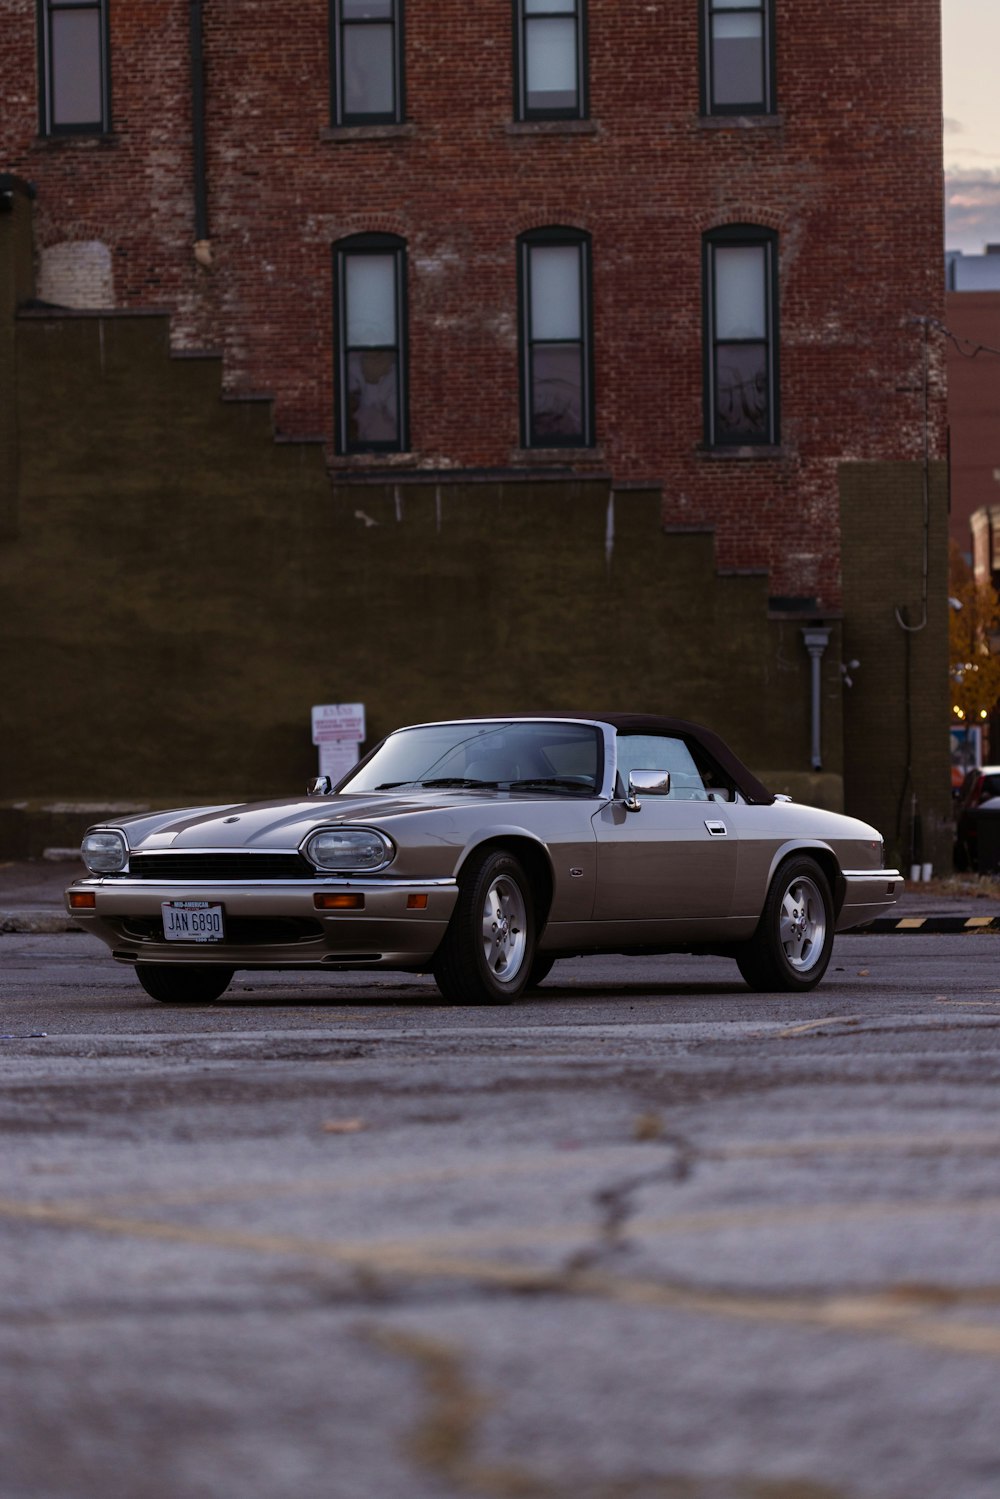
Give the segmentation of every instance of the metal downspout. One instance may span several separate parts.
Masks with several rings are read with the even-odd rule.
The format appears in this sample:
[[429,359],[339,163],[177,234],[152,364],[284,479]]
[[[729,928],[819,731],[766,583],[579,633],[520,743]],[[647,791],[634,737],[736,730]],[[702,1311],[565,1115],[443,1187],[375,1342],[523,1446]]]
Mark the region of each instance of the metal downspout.
[[205,98],[202,0],[190,0],[190,53],[194,215],[194,255],[199,264],[207,268],[213,263],[209,230],[205,139]]
[[813,771],[820,771],[822,767],[821,700],[821,668],[822,658],[829,641],[831,630],[828,626],[810,625],[802,628],[803,639],[811,659],[811,763]]

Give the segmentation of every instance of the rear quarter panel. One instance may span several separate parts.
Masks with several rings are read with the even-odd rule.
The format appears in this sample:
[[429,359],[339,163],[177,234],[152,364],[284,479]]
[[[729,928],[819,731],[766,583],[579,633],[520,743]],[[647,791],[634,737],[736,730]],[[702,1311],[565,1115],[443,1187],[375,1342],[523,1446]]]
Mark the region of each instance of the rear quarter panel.
[[[759,915],[768,889],[778,867],[787,857],[799,852],[813,856],[829,872],[835,863],[836,869],[880,869],[882,861],[881,840],[876,830],[853,818],[811,807],[781,802],[770,805],[741,805],[738,809],[739,854],[733,912],[737,916]],[[835,908],[840,898],[835,881],[831,878]]]

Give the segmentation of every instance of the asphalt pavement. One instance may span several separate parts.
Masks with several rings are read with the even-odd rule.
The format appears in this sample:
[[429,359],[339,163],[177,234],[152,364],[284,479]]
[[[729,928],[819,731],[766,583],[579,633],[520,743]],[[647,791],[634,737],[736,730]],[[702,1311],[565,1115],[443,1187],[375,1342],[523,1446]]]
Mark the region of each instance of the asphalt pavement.
[[[955,875],[921,883],[907,882],[893,912],[871,924],[869,929],[876,932],[935,933],[1000,929],[1000,878]],[[49,933],[81,930],[65,909],[64,890],[86,872],[80,859],[60,857],[21,862],[0,862],[0,933]]]

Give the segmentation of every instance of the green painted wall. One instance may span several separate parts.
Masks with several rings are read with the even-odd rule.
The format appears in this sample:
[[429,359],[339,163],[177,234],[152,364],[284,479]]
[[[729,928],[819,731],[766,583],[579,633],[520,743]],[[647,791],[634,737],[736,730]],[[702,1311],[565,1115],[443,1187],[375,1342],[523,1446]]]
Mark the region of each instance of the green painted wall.
[[[794,623],[768,621],[766,576],[717,577],[710,534],[665,534],[655,492],[617,494],[609,526],[609,492],[599,481],[331,487],[319,446],[274,443],[267,404],[223,401],[218,361],[170,358],[164,318],[26,315],[17,322],[20,524],[1,557],[5,798],[138,798],[152,801],[278,793],[299,786],[315,769],[308,728],[312,702],[363,699],[372,739],[398,722],[444,714],[558,707],[648,708],[696,717],[719,727],[758,769],[791,776],[808,770],[808,662]],[[839,719],[830,720],[830,771],[840,771]],[[834,673],[826,692],[832,709],[840,698]]]
[[[953,832],[948,729],[950,721],[947,627],[947,476],[944,464],[930,465],[926,492],[921,464],[853,464],[840,469],[840,485],[845,617],[843,659],[860,661],[844,697],[844,779],[846,803],[857,815],[876,822],[906,872],[913,860],[932,863],[938,872],[950,870]],[[928,569],[924,576],[924,534]]]
[[32,295],[33,273],[30,199],[26,188],[10,177],[0,178],[0,541],[13,534],[17,521],[19,451],[16,388],[16,333],[15,312],[19,304]]

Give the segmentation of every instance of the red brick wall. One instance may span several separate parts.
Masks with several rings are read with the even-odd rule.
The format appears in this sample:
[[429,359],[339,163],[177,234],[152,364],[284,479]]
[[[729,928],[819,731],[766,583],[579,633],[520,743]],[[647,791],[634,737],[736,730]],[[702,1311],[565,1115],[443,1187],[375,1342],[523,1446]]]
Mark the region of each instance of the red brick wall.
[[[570,462],[580,472],[609,472],[612,482],[662,485],[666,522],[714,525],[721,568],[770,567],[773,594],[815,597],[828,609],[840,603],[837,467],[842,462],[920,460],[924,451],[922,318],[943,313],[939,1],[776,0],[778,120],[765,123],[699,123],[697,4],[589,0],[591,133],[512,132],[510,0],[408,0],[406,19],[406,134],[378,140],[329,139],[327,0],[232,0],[205,6],[209,220],[214,266],[194,263],[187,0],[111,0],[113,133],[107,140],[38,141],[35,0],[4,0],[0,74],[9,83],[0,124],[0,167],[35,181],[38,252],[66,240],[103,241],[111,248],[116,305],[171,308],[177,348],[218,347],[230,392],[273,391],[277,431],[288,437],[333,436],[332,243],[351,232],[386,228],[406,238],[409,257],[411,469],[537,466],[518,450],[516,236],[526,229],[560,222],[592,234],[597,449]],[[737,220],[779,230],[782,454],[743,460],[702,455],[701,232]],[[931,456],[942,451],[943,350],[931,340]]]
[[948,366],[951,478],[950,535],[966,555],[972,551],[970,520],[975,510],[1000,504],[1000,484],[995,476],[1000,470],[1000,357],[995,351],[1000,350],[1000,291],[948,292],[946,320],[956,340],[948,343]]

